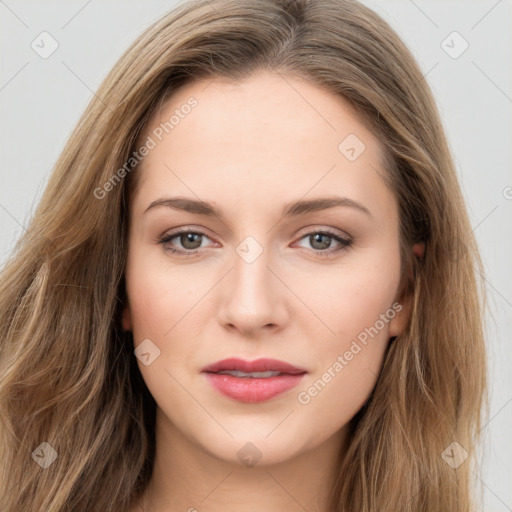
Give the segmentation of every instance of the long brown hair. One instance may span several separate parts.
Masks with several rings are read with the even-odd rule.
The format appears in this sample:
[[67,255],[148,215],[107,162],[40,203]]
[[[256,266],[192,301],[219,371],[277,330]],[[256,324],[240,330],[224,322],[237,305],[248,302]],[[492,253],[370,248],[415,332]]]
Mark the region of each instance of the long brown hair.
[[[126,298],[123,276],[127,249],[128,193],[138,169],[126,166],[153,111],[182,85],[201,77],[223,77],[239,81],[260,68],[304,79],[348,100],[385,146],[388,162],[387,177],[399,204],[404,275],[411,275],[412,315],[406,331],[390,345],[377,384],[365,405],[352,421],[349,450],[341,456],[337,481],[332,493],[332,508],[338,512],[472,512],[471,471],[486,398],[486,357],[482,330],[483,293],[476,275],[482,268],[444,132],[429,88],[409,50],[383,19],[355,0],[200,0],[183,3],[150,26],[120,58],[91,101],[60,156],[36,212],[0,277],[0,502],[3,511],[126,511],[149,482],[154,454],[155,403],[143,381],[134,359],[131,335],[121,330],[120,313]],[[423,260],[414,260],[404,248],[423,240],[427,246]],[[43,469],[36,459],[54,454],[58,458]]]

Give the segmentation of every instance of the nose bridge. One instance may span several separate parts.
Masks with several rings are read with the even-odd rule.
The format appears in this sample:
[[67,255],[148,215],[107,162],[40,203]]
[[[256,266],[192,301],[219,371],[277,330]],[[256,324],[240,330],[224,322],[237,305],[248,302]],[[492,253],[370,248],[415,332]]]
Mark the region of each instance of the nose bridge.
[[234,283],[234,294],[242,304],[246,301],[254,306],[265,300],[269,300],[273,294],[271,294],[272,283],[271,282],[272,274],[268,267],[272,256],[268,248],[263,246],[254,236],[247,236],[236,248],[233,265],[234,265],[233,279]]
[[284,319],[279,317],[283,310],[283,304],[279,305],[280,297],[276,278],[270,270],[272,257],[271,251],[261,243],[254,236],[247,236],[235,249],[235,253],[232,260],[233,270],[226,282],[228,289],[225,295],[225,301],[221,309],[222,322],[234,325],[244,332],[270,324],[276,325],[281,323]]

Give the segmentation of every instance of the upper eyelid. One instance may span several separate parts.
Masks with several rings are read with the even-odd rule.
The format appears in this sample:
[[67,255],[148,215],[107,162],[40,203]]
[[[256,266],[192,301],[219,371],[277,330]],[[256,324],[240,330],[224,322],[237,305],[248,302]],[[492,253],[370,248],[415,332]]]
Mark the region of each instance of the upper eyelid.
[[[303,228],[302,233],[297,236],[297,241],[309,235],[321,233],[334,237],[339,237],[341,240],[353,242],[353,238],[350,234],[337,228],[325,227],[312,227]],[[159,237],[159,240],[171,239],[184,233],[192,233],[204,236],[213,241],[211,237],[202,229],[188,227],[187,226],[180,228],[176,228],[176,231],[165,233]]]
[[197,234],[204,236],[210,239],[211,240],[212,238],[204,231],[200,229],[194,228],[188,228],[184,227],[186,228],[177,228],[177,231],[174,231],[166,232],[159,237],[158,238],[159,240],[166,239],[171,239],[176,237],[182,234],[190,233]]

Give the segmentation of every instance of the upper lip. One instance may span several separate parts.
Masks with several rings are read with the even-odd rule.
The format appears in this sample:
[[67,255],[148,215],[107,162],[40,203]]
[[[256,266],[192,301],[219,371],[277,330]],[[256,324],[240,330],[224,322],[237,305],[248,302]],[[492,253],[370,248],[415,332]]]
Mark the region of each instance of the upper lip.
[[267,358],[262,358],[252,361],[248,361],[237,358],[228,358],[216,362],[203,368],[201,372],[214,373],[227,370],[230,371],[237,370],[245,373],[274,371],[278,371],[282,373],[295,374],[308,373],[303,369],[292,365],[283,361]]

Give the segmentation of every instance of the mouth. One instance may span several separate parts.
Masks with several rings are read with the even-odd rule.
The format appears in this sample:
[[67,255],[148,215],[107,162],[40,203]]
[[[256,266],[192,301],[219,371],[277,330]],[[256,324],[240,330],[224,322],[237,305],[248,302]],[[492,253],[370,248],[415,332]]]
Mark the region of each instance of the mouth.
[[202,373],[206,375],[209,383],[219,392],[223,395],[234,400],[247,403],[257,403],[269,400],[282,394],[298,385],[307,371],[285,362],[273,359],[260,359],[251,362],[240,359],[232,358],[223,360],[203,368]]

